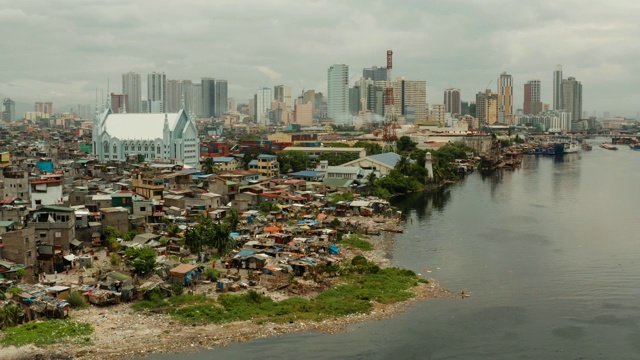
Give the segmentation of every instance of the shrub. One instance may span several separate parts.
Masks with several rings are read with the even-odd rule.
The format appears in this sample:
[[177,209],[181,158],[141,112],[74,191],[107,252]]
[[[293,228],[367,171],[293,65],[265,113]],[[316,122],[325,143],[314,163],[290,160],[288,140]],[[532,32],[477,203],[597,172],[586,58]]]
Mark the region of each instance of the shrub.
[[120,265],[121,261],[121,257],[116,254],[111,254],[110,259],[110,264],[116,266]]
[[71,292],[67,300],[72,308],[86,308],[88,305],[83,295],[78,291],[75,291]]
[[356,256],[351,260],[351,264],[355,266],[363,265],[367,265],[368,264],[368,260],[363,256],[360,255]]
[[178,283],[175,283],[171,285],[171,291],[175,297],[183,294],[184,290],[184,288],[182,284]]
[[206,270],[204,276],[205,278],[211,281],[217,281],[219,278],[219,272],[218,270],[213,268],[210,268]]

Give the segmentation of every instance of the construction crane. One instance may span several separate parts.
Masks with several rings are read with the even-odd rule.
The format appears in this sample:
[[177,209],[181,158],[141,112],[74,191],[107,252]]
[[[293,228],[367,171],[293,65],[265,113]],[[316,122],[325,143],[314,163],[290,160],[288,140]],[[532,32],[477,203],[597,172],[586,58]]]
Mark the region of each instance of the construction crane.
[[385,95],[385,121],[383,129],[383,140],[386,142],[394,142],[397,138],[395,129],[396,121],[394,101],[394,95],[393,88],[391,80],[392,64],[392,57],[393,53],[391,50],[387,50],[387,75]]

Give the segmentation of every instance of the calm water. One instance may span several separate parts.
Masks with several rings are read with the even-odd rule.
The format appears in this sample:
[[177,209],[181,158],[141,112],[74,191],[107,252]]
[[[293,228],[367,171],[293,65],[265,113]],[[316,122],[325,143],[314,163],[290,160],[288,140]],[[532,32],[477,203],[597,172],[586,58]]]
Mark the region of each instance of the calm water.
[[258,340],[195,354],[149,357],[153,359],[258,359],[626,359],[640,359],[640,165],[640,153],[621,146],[619,151],[608,151],[597,147],[599,140],[593,140],[594,150],[565,156],[563,161],[551,158],[527,157],[521,169],[483,178],[478,172],[440,194],[408,196],[396,202],[414,222],[407,224],[405,233],[397,236],[392,256],[395,263],[435,279],[454,292],[465,291],[473,296],[466,299],[441,299],[422,302],[391,319],[354,325],[349,333],[332,335],[309,332]]

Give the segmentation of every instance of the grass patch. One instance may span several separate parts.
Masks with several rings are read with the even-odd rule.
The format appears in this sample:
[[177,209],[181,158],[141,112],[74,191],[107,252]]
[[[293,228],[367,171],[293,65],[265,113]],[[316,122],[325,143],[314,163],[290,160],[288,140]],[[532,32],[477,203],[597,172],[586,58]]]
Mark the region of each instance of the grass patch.
[[364,238],[366,237],[355,234],[351,234],[350,236],[342,239],[338,244],[347,245],[359,249],[363,251],[369,251],[374,249],[373,245]]
[[47,345],[63,342],[67,343],[72,340],[78,343],[91,343],[91,338],[87,337],[93,333],[93,328],[90,324],[66,320],[46,320],[48,321],[34,322],[17,327],[8,328],[4,331],[4,335],[0,341],[3,346],[21,346],[29,344],[33,344],[38,346]]
[[[296,297],[277,302],[268,297],[253,291],[241,295],[227,294],[220,295],[216,303],[211,299],[195,295],[191,298],[193,302],[179,301],[184,306],[172,309],[168,311],[173,317],[186,323],[224,323],[234,321],[254,320],[259,323],[272,322],[293,322],[301,320],[319,321],[330,318],[334,318],[352,314],[369,312],[373,306],[373,302],[388,304],[409,299],[414,296],[408,289],[417,285],[419,280],[417,276],[413,271],[395,268],[379,269],[374,273],[361,273],[354,271],[343,277],[346,283],[329,290],[323,292],[314,299],[307,299]],[[368,268],[373,268],[374,263],[367,263]]]

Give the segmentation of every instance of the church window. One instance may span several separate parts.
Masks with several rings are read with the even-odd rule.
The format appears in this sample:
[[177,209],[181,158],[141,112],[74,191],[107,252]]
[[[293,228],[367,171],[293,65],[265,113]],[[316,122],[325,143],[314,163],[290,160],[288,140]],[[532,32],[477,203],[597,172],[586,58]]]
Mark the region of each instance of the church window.
[[104,152],[107,153],[109,152],[109,146],[108,142],[105,141],[103,145],[104,145]]
[[160,154],[161,150],[160,146],[158,144],[157,149],[157,154]]
[[113,145],[113,153],[116,154],[117,152],[117,146],[115,142]]

